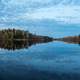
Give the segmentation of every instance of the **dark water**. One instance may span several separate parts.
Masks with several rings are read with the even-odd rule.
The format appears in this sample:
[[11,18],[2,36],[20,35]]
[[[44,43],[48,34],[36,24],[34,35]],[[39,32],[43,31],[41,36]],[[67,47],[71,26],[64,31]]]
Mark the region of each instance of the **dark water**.
[[79,44],[69,44],[62,42],[61,42],[56,41],[52,42],[40,44],[33,45],[28,48],[16,49],[14,50],[0,49],[0,80],[80,80],[80,48]]

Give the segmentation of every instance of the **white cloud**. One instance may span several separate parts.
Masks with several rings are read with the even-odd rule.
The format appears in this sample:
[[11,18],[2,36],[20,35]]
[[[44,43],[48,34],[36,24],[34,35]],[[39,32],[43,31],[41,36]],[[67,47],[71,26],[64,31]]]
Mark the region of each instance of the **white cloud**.
[[[4,22],[15,22],[16,20],[20,21],[18,20],[26,20],[30,19],[31,20],[35,20],[40,19],[38,20],[47,19],[52,19],[60,22],[75,23],[80,23],[80,6],[75,4],[79,4],[80,2],[80,0],[14,0],[16,1],[12,0],[2,0],[2,3],[0,3],[0,5],[2,4],[6,4],[4,5],[6,6],[3,5],[2,8],[1,10],[0,8],[0,23],[1,21]],[[53,4],[58,4],[56,5]],[[67,3],[67,7],[66,5]],[[3,7],[4,6],[4,9]]]
[[21,16],[19,16],[23,19],[28,19],[35,20],[40,19],[38,20],[45,19],[53,19],[57,21],[63,21],[68,23],[72,22],[70,23],[80,23],[80,7],[78,6],[53,6],[55,7],[41,8],[36,10],[30,13],[26,13]]

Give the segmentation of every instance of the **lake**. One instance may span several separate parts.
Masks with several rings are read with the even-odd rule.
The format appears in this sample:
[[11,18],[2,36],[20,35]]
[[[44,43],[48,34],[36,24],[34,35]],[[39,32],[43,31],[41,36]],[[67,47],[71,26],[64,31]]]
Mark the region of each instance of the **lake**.
[[[25,47],[18,49],[12,50],[4,49],[4,47],[0,49],[0,80],[80,80],[80,45],[78,44],[74,44],[63,42],[57,41],[53,41],[53,42],[37,44],[34,44],[30,46]],[[61,25],[63,24],[59,25],[57,23],[57,25],[51,22],[50,22],[45,25],[45,23],[41,24],[39,23],[30,25],[28,24],[23,26],[19,26],[19,27],[14,25],[11,27],[11,25],[6,27],[3,27],[0,29],[4,28],[17,28],[30,31],[31,32],[38,35],[49,36],[55,38],[57,38],[67,36],[72,36],[79,35],[80,33],[80,29],[79,25]]]
[[79,80],[80,78],[79,74],[80,74],[80,45],[78,44],[70,44],[63,42],[53,41],[53,42],[38,44],[33,45],[27,48],[25,48],[25,47],[21,49],[9,50],[2,48],[4,49],[0,49],[0,79],[3,80],[15,80],[13,79],[18,80],[16,79],[23,80],[75,80],[75,79]]

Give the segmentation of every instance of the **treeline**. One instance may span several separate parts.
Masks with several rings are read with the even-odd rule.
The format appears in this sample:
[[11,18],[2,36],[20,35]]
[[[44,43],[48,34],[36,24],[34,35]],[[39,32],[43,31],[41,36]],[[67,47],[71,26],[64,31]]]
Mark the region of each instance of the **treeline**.
[[30,47],[32,45],[41,43],[45,43],[53,41],[53,38],[51,38],[47,36],[45,36],[35,35],[27,31],[21,30],[16,29],[18,30],[15,29],[3,29],[5,30],[0,30],[0,48],[2,48],[10,50],[12,49],[13,50],[17,49],[26,48]]
[[45,36],[35,35],[27,31],[16,29],[18,30],[14,29],[3,29],[5,30],[0,30],[0,39],[3,40],[23,40],[21,39],[26,40],[27,40],[35,42],[46,42],[53,41],[53,38],[51,38],[47,36]]
[[80,35],[76,36],[70,36],[59,39],[59,41],[63,41],[69,43],[80,44]]
[[32,37],[32,34],[27,31],[20,30],[10,29],[3,29],[5,30],[1,30],[0,33],[0,39],[26,39]]

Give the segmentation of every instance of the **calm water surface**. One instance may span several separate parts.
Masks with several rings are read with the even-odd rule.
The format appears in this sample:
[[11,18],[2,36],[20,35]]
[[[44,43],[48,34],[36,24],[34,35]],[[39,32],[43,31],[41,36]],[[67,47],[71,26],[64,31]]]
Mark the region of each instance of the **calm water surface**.
[[79,44],[68,44],[63,42],[59,42],[55,41],[55,42],[46,43],[44,44],[40,44],[34,45],[30,47],[27,50],[26,48],[18,50],[12,51],[13,50],[8,50],[0,49],[0,79],[3,80],[15,80],[13,79],[18,80],[16,79],[23,80],[65,80],[63,79],[68,80],[76,80],[74,79],[80,80],[80,75],[79,77],[80,73],[80,48]]

